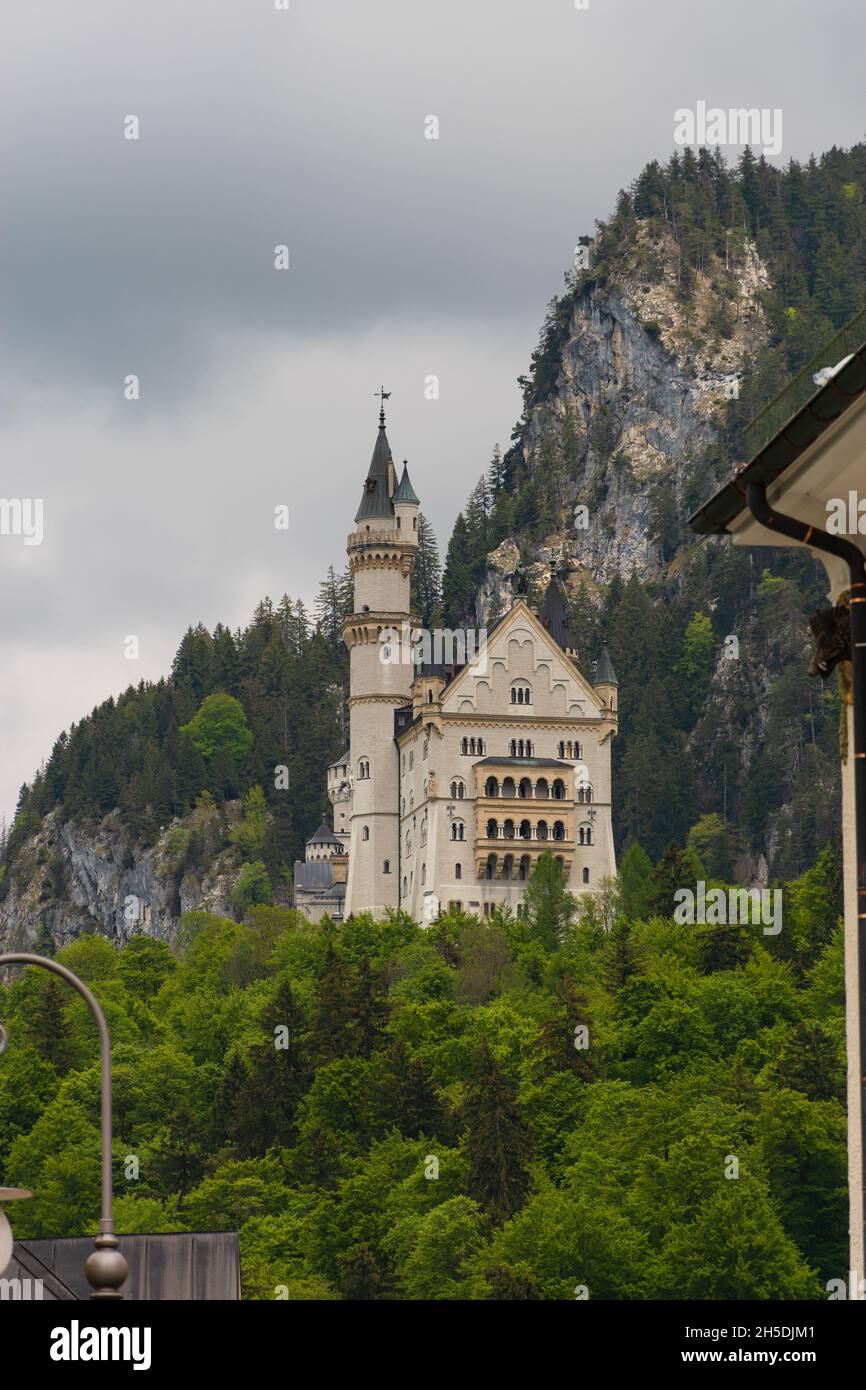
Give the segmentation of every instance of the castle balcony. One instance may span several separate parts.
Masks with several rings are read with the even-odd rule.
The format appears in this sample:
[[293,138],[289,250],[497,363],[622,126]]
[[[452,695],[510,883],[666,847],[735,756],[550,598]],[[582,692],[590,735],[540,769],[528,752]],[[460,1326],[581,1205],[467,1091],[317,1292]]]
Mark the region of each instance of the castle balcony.
[[491,881],[523,882],[529,879],[540,857],[545,851],[550,850],[559,863],[566,877],[570,872],[574,848],[574,842],[517,841],[508,844],[500,840],[490,841],[477,841],[475,847],[476,873],[479,880]]

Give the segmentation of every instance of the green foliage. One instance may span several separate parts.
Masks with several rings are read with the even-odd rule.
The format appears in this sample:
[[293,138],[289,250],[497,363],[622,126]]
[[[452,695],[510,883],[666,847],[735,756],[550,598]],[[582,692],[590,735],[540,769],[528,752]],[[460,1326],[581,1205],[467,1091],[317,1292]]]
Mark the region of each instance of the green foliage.
[[[699,929],[635,907],[699,866],[673,849],[653,882],[646,857],[634,846],[623,898],[631,907],[610,928],[573,918],[555,877],[542,867],[528,915],[484,921],[452,913],[425,930],[400,913],[313,926],[285,907],[254,905],[243,923],[199,913],[188,915],[178,947],[138,935],[120,949],[98,936],[83,937],[61,954],[91,982],[113,1031],[116,1215],[122,1231],[239,1230],[245,1297],[360,1300],[543,1300],[667,1298],[812,1298],[844,1267],[847,1226],[841,933],[835,923],[836,862],[828,855],[788,888],[805,955],[786,954],[756,926],[741,928],[744,951],[706,945]],[[15,1213],[17,1233],[30,1237],[95,1232],[99,1207],[98,1047],[91,1018],[77,996],[35,970],[0,988],[0,1012],[11,1041],[0,1062],[0,1159],[5,1179],[37,1194]]]
[[234,758],[240,758],[252,748],[253,738],[248,726],[243,706],[233,696],[222,693],[208,695],[190,722],[181,728],[180,733],[187,733],[204,757],[209,760],[219,753]]

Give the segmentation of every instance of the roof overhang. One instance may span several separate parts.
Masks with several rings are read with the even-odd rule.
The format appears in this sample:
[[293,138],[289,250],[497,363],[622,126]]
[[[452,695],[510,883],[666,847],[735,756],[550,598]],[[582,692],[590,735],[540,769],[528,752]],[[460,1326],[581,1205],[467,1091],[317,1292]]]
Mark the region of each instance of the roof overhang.
[[[751,546],[791,546],[799,543],[765,528],[751,514],[746,499],[746,483],[764,484],[770,506],[826,531],[831,499],[847,500],[850,492],[866,496],[866,347],[859,352],[719,491],[690,518],[690,527],[700,534],[729,534],[735,544]],[[843,561],[825,553],[812,551],[828,567],[834,595],[848,586],[848,569]],[[864,548],[866,536],[848,535]]]

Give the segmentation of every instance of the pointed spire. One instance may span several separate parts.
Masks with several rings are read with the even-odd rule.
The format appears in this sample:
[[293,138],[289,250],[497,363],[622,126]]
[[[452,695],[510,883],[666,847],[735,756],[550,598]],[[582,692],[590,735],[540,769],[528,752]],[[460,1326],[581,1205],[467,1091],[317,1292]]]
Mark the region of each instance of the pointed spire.
[[605,684],[619,686],[607,647],[603,644],[600,655],[593,674],[593,685]]
[[[355,519],[356,523],[372,517],[389,517],[393,515],[393,509],[390,493],[390,481],[393,465],[390,447],[385,430],[384,403],[380,411],[380,422],[376,441],[371,459],[362,497]],[[383,393],[385,398],[390,393]]]
[[419,505],[419,500],[412,487],[408,472],[407,461],[404,459],[402,477],[393,497],[393,503],[399,502]]
[[573,651],[573,644],[568,630],[561,588],[555,574],[551,574],[540,615],[540,620],[553,639],[565,652]]

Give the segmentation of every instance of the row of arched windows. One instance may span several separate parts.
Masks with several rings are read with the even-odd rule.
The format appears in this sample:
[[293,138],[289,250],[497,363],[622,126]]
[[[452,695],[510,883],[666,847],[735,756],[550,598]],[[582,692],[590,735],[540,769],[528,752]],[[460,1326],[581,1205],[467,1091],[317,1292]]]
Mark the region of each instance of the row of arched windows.
[[512,685],[510,693],[511,704],[528,705],[532,703],[532,694],[530,686],[524,682]]
[[578,741],[560,741],[558,748],[558,755],[560,759],[568,759],[573,760],[582,759],[583,755],[582,746]]
[[566,839],[566,828],[563,821],[557,819],[550,828],[546,820],[539,820],[534,829],[530,821],[526,819],[520,821],[517,828],[513,819],[505,819],[501,827],[496,819],[491,818],[486,823],[486,839],[530,839],[545,840],[549,839],[562,840]]
[[532,740],[526,739],[512,739],[510,743],[510,757],[526,757],[528,758],[533,756],[533,745]]
[[503,778],[502,783],[494,775],[486,780],[484,793],[487,798],[501,797],[515,799],[566,799],[566,784],[560,777],[549,783],[545,777],[536,779],[534,783],[526,776],[517,783],[510,777]]
[[483,756],[485,752],[485,740],[482,738],[469,737],[471,738],[463,737],[461,744],[461,751],[463,755],[474,755]]

